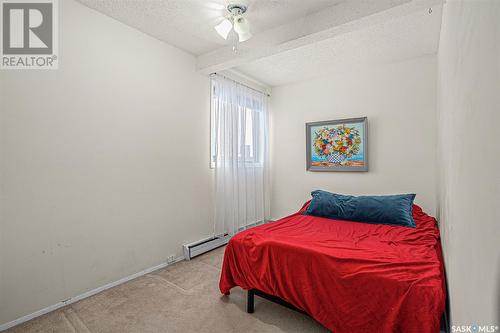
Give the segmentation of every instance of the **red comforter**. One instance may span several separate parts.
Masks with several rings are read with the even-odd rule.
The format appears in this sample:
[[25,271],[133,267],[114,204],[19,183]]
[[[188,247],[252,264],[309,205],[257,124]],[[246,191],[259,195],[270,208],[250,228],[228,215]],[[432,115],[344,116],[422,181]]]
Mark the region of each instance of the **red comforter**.
[[424,213],[420,207],[413,205],[413,214],[417,227],[413,228],[351,222],[301,215],[307,204],[299,212],[274,222],[249,229],[234,236],[226,247],[220,282],[220,291],[227,295],[232,287],[239,286],[244,289],[257,289],[283,299],[306,312],[326,327],[336,333],[389,333],[393,332],[408,333],[438,333],[440,320],[445,306],[444,276],[439,235],[435,219]]

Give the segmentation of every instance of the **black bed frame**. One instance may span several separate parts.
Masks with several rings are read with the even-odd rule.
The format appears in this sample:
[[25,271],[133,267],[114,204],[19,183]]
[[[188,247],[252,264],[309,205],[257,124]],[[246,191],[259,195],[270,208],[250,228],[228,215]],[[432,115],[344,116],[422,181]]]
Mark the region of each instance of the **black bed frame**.
[[307,313],[299,309],[293,305],[276,296],[270,295],[261,291],[257,289],[251,289],[247,291],[247,312],[250,313],[254,313],[254,296],[256,295],[283,306],[303,314],[308,315]]
[[[254,299],[255,295],[256,295],[273,302],[303,314],[308,315],[307,313],[299,309],[293,305],[278,297],[273,295],[268,294],[257,289],[251,289],[247,291],[247,313],[254,313],[255,308],[254,303]],[[446,297],[446,308],[441,320],[441,326],[440,331],[448,333],[450,332],[449,328],[448,313],[449,306],[448,297]],[[448,290],[447,293],[448,296]]]

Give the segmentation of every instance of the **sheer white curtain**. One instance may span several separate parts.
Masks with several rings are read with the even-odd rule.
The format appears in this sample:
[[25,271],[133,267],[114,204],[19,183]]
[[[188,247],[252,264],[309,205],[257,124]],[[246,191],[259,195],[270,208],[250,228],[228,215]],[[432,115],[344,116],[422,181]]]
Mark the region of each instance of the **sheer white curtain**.
[[214,229],[215,235],[227,234],[232,235],[248,225],[265,221],[268,216],[269,203],[267,171],[268,167],[268,151],[267,96],[263,93],[252,89],[220,75],[212,75],[211,79],[212,89],[212,162],[215,169],[215,216]]

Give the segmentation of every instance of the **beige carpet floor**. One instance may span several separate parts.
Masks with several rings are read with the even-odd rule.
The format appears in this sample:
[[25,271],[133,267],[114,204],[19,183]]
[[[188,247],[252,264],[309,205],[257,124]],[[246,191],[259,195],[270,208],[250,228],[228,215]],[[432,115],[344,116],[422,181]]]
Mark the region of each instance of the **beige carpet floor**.
[[246,292],[237,287],[233,289],[230,296],[222,296],[218,289],[218,283],[224,248],[220,248],[188,261],[183,261],[128,282],[5,331],[9,333],[34,332],[64,332],[79,333],[118,332],[122,333],[135,332],[261,332],[328,332],[311,318],[258,297],[255,300],[255,313],[251,314],[246,313]]

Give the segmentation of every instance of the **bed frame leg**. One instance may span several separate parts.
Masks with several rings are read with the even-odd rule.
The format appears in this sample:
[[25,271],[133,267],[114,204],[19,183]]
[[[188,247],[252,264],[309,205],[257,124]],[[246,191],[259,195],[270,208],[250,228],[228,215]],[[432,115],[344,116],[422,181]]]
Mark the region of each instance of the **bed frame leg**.
[[253,289],[249,289],[247,293],[247,312],[250,313],[254,313],[254,297],[255,293]]

